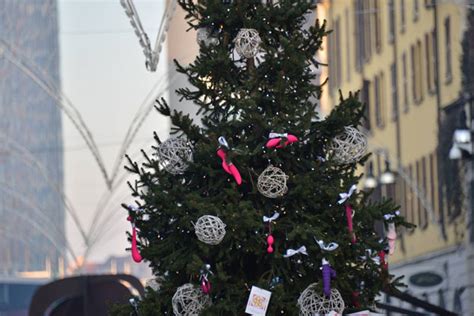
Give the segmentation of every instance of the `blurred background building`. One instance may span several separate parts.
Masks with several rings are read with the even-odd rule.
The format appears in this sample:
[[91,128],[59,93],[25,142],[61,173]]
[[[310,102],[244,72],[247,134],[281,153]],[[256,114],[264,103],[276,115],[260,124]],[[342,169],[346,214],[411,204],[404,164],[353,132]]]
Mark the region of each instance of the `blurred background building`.
[[62,200],[63,166],[61,113],[53,98],[30,77],[23,65],[31,61],[41,67],[37,71],[47,72],[51,85],[60,85],[59,68],[58,25],[56,0],[39,1],[31,0],[18,1],[12,0],[1,0],[0,5],[0,40],[3,44],[0,62],[0,144],[0,212],[2,219],[0,246],[0,275],[19,276],[44,271],[43,277],[61,274],[64,267],[65,237],[64,225],[65,215]]
[[[469,156],[470,146],[470,95],[472,88],[465,85],[468,58],[462,59],[466,54],[472,57],[472,33],[465,32],[474,25],[469,17],[472,7],[468,1],[393,0],[374,1],[370,0],[338,1],[322,0],[318,6],[318,18],[328,20],[328,27],[334,31],[328,36],[321,59],[329,65],[323,68],[322,79],[329,77],[328,85],[324,92],[321,107],[322,113],[327,113],[338,104],[340,89],[345,96],[350,91],[360,91],[359,96],[366,105],[366,120],[364,126],[369,136],[372,155],[365,169],[365,186],[373,191],[373,199],[392,198],[399,204],[402,215],[418,227],[413,231],[399,231],[398,251],[390,260],[390,270],[392,274],[402,275],[410,293],[428,301],[464,315],[473,310],[473,274],[471,221],[473,209],[470,194],[472,183],[472,169]],[[453,143],[454,130],[464,128],[463,149]],[[465,36],[470,45],[461,45]],[[469,159],[454,159],[463,156]]]

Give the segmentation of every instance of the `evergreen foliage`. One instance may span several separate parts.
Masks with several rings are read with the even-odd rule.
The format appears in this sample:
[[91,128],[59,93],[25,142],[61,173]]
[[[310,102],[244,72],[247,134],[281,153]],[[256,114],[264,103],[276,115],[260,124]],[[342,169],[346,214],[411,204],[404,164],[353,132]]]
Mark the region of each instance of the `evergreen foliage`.
[[[347,310],[354,310],[353,293],[359,292],[360,309],[371,308],[381,288],[393,286],[392,276],[368,256],[366,250],[371,248],[373,257],[386,246],[374,230],[374,222],[383,220],[383,215],[398,209],[391,201],[371,202],[367,192],[360,191],[352,195],[350,202],[355,210],[354,225],[357,242],[352,245],[343,206],[337,203],[340,194],[359,182],[361,175],[355,171],[368,157],[356,164],[339,165],[334,163],[326,149],[332,138],[343,131],[345,126],[359,126],[365,110],[354,93],[340,99],[340,103],[323,121],[318,117],[317,100],[321,94],[321,86],[315,83],[315,75],[310,66],[322,67],[314,58],[328,32],[325,23],[318,22],[309,28],[304,28],[305,15],[311,7],[308,1],[282,0],[273,5],[263,5],[260,0],[201,0],[197,1],[181,0],[180,4],[186,11],[190,28],[210,27],[219,40],[219,45],[201,46],[199,55],[189,67],[176,63],[179,72],[186,74],[193,88],[181,88],[176,93],[198,105],[202,116],[201,124],[180,112],[172,111],[164,100],[157,101],[157,111],[171,118],[173,137],[185,136],[193,145],[194,161],[182,175],[173,175],[159,168],[159,162],[152,156],[145,156],[146,163],[139,164],[129,159],[128,170],[137,175],[137,181],[130,186],[138,207],[150,217],[144,222],[138,215],[135,220],[139,233],[141,254],[150,265],[161,286],[158,293],[150,289],[140,303],[139,315],[172,315],[171,299],[178,287],[189,282],[199,285],[199,272],[205,264],[211,264],[212,304],[202,315],[243,315],[251,285],[272,291],[268,315],[298,315],[297,298],[310,283],[319,282],[322,293],[321,259],[326,258],[338,274],[331,286],[338,289],[344,298]],[[266,198],[257,191],[257,176],[270,164],[281,168],[288,176],[288,193],[277,199]],[[202,215],[216,215],[226,223],[227,234],[219,245],[210,245],[200,242],[195,235],[193,225]],[[233,40],[241,28],[252,28],[258,31],[262,40],[261,54],[254,59],[245,59],[233,54]],[[227,155],[241,172],[243,182],[240,186],[224,171],[216,154],[218,136],[225,136],[231,148]],[[268,150],[265,146],[270,132],[292,133],[301,140],[284,148]],[[262,221],[262,215],[271,216],[277,210],[281,216],[272,227],[275,251],[272,255],[266,252],[267,227]],[[336,251],[324,254],[314,240],[315,236],[327,242],[337,242],[340,246]],[[308,249],[308,256],[297,255],[287,259],[282,256],[288,248],[296,249],[303,245]],[[130,309],[114,307],[112,314],[129,315]],[[398,216],[395,224],[412,227]],[[162,141],[155,135],[158,146]],[[282,282],[273,282],[277,276]]]

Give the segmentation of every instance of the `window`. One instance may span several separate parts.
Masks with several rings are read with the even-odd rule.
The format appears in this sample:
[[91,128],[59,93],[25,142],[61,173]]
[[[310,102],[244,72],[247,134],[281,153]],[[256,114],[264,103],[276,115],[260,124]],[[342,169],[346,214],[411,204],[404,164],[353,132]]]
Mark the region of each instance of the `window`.
[[448,16],[445,20],[444,24],[445,32],[445,37],[446,57],[446,61],[445,59],[446,65],[446,74],[445,72],[446,78],[446,82],[449,83],[452,79],[452,66],[451,61],[452,57],[451,36],[451,30],[450,19]]
[[366,130],[370,131],[371,129],[371,120],[370,93],[370,81],[364,79],[363,84],[361,96],[361,101],[366,104],[365,105],[365,111],[364,116],[365,116],[363,124]]
[[395,121],[398,119],[398,93],[397,88],[398,90],[397,79],[397,75],[396,66],[393,62],[390,68],[391,86],[391,101],[392,109],[391,113],[392,117],[392,120]]
[[[420,227],[422,227],[422,214],[421,210],[422,210],[421,200],[419,195],[421,191],[417,192],[413,192],[415,193],[416,204],[416,208],[417,222]],[[415,177],[414,182],[415,188],[421,188],[421,170],[420,161],[416,161],[415,166],[415,170],[416,174],[413,176]]]
[[413,0],[413,20],[416,21],[418,20],[419,14],[419,1],[417,0]]
[[409,108],[408,101],[408,86],[407,67],[407,62],[406,53],[404,52],[402,56],[402,66],[403,94],[403,108],[405,113],[408,112]]
[[336,55],[336,89],[339,89],[341,85],[342,81],[342,67],[341,52],[342,48],[341,41],[340,16],[336,18],[334,31],[335,35],[335,47],[334,47]]
[[[423,193],[426,198],[427,198],[427,178],[426,159],[424,156],[421,160],[421,167],[419,183],[419,187],[421,187]],[[419,210],[418,208],[420,226],[422,229],[426,228],[428,224],[427,212],[426,208],[422,205],[420,199],[418,199],[419,201]]]
[[413,44],[410,49],[411,55],[411,76],[412,97],[415,102],[416,102],[417,98],[416,97],[417,92],[416,91],[416,81],[415,77],[416,71],[416,56],[415,47]]
[[431,202],[433,209],[435,213],[435,219],[438,219],[439,217],[437,205],[438,205],[437,200],[437,195],[435,182],[437,178],[437,173],[435,167],[435,153],[431,153],[430,156],[429,166],[430,172],[430,194]]
[[388,39],[391,44],[394,40],[395,34],[395,15],[394,4],[394,0],[389,0],[388,7],[389,13],[388,11],[389,23],[389,34]]
[[402,34],[405,30],[406,26],[406,19],[405,4],[405,0],[400,0],[401,9],[400,10],[400,17],[401,22],[400,24]]
[[417,41],[416,45],[411,45],[411,64],[412,70],[411,75],[412,83],[411,81],[412,87],[412,93],[415,104],[421,103],[423,96],[423,69],[422,65],[423,63],[422,56],[422,52],[421,41]]
[[381,26],[381,16],[380,12],[379,1],[375,0],[373,3],[373,7],[371,11],[373,12],[374,26],[375,46],[376,52],[380,54],[382,47],[382,40],[381,35],[382,37]]
[[362,15],[363,17],[364,31],[366,35],[364,38],[364,61],[366,61],[370,60],[371,55],[372,43],[372,36],[371,17],[373,13],[372,14],[371,0],[367,0],[369,1],[363,1],[363,11]]
[[355,33],[354,31],[355,36],[356,52],[356,60],[355,67],[356,65],[356,70],[360,71],[362,67],[364,58],[363,50],[365,37],[363,26],[363,11],[362,0],[356,0],[354,3],[354,10],[355,14],[354,21]]
[[424,80],[423,73],[424,72],[423,65],[423,60],[422,45],[420,40],[418,40],[417,43],[416,47],[417,59],[417,71],[415,75],[416,75],[417,83],[417,101],[420,102],[423,100],[424,90],[424,84],[423,78]]
[[[412,188],[407,185],[407,198],[408,202],[407,213],[407,221],[413,223],[414,223],[415,220],[414,215],[414,198]],[[411,179],[413,179],[413,168],[411,164],[408,171],[409,177]]]
[[385,111],[384,82],[384,77],[382,72],[381,74],[375,77],[374,82],[374,102],[375,108],[376,124],[378,128],[384,128],[385,124]]
[[334,20],[333,31],[328,37],[329,54],[328,58],[330,66],[329,69],[329,89],[332,96],[336,90],[339,89],[341,82],[341,74],[342,70],[341,63],[341,45],[340,38],[341,34],[340,29],[340,19],[339,17]]
[[434,48],[433,42],[434,38],[434,32],[430,32],[425,35],[425,45],[426,59],[425,57],[426,62],[426,66],[427,84],[428,92],[432,94],[433,93],[435,92],[435,75],[434,77],[435,71]]
[[351,75],[350,77],[351,71],[351,67],[350,69],[351,63],[351,55],[352,57],[351,50],[352,46],[349,38],[350,30],[350,24],[349,11],[346,7],[345,14],[345,23],[346,27],[345,31],[346,45],[346,80],[350,82]]

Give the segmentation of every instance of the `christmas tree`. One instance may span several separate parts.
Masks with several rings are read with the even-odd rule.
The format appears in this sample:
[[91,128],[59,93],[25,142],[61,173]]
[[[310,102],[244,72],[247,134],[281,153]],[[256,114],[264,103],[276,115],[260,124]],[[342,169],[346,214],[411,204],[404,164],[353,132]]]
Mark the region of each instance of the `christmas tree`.
[[[125,205],[134,228],[131,237],[133,259],[149,261],[158,285],[148,289],[145,297],[140,298],[137,309],[139,315],[243,315],[247,308],[262,309],[269,315],[313,315],[333,310],[340,313],[372,308],[381,289],[394,287],[396,282],[388,272],[384,254],[393,251],[397,225],[411,227],[398,214],[396,206],[390,201],[370,202],[369,193],[355,189],[362,175],[356,171],[367,159],[367,139],[358,129],[363,119],[364,107],[354,93],[340,99],[340,104],[324,119],[318,118],[317,103],[323,86],[314,83],[320,64],[315,57],[329,31],[318,21],[312,27],[304,28],[305,15],[311,7],[310,1],[281,0],[273,4],[264,4],[259,0],[183,0],[178,3],[187,13],[188,26],[198,30],[199,54],[193,63],[185,67],[176,62],[178,71],[186,75],[193,88],[178,89],[177,94],[199,106],[202,119],[199,124],[183,113],[172,111],[164,100],[157,101],[157,110],[170,118],[173,126],[171,138],[163,142],[155,135],[157,143],[152,156],[145,155],[145,163],[139,164],[129,159],[128,170],[138,176],[130,186],[136,205]],[[377,234],[374,229],[376,221],[385,224],[387,237]],[[114,314],[130,315],[126,308],[115,308]],[[268,291],[272,294],[251,292],[253,287]]]

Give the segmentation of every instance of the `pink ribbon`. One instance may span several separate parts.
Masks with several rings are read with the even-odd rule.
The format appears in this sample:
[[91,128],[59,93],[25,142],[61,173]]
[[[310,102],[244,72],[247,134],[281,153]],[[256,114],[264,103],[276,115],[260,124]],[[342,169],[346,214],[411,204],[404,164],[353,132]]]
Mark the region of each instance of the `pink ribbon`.
[[288,145],[298,141],[297,137],[291,134],[283,133],[270,133],[269,138],[271,138],[267,141],[266,146],[268,148],[274,148],[272,147],[281,148],[285,147]]
[[354,213],[351,205],[347,203],[345,205],[346,218],[347,220],[348,230],[351,236],[351,240],[352,244],[355,244],[356,242],[356,237],[354,232],[353,231],[353,217]]

